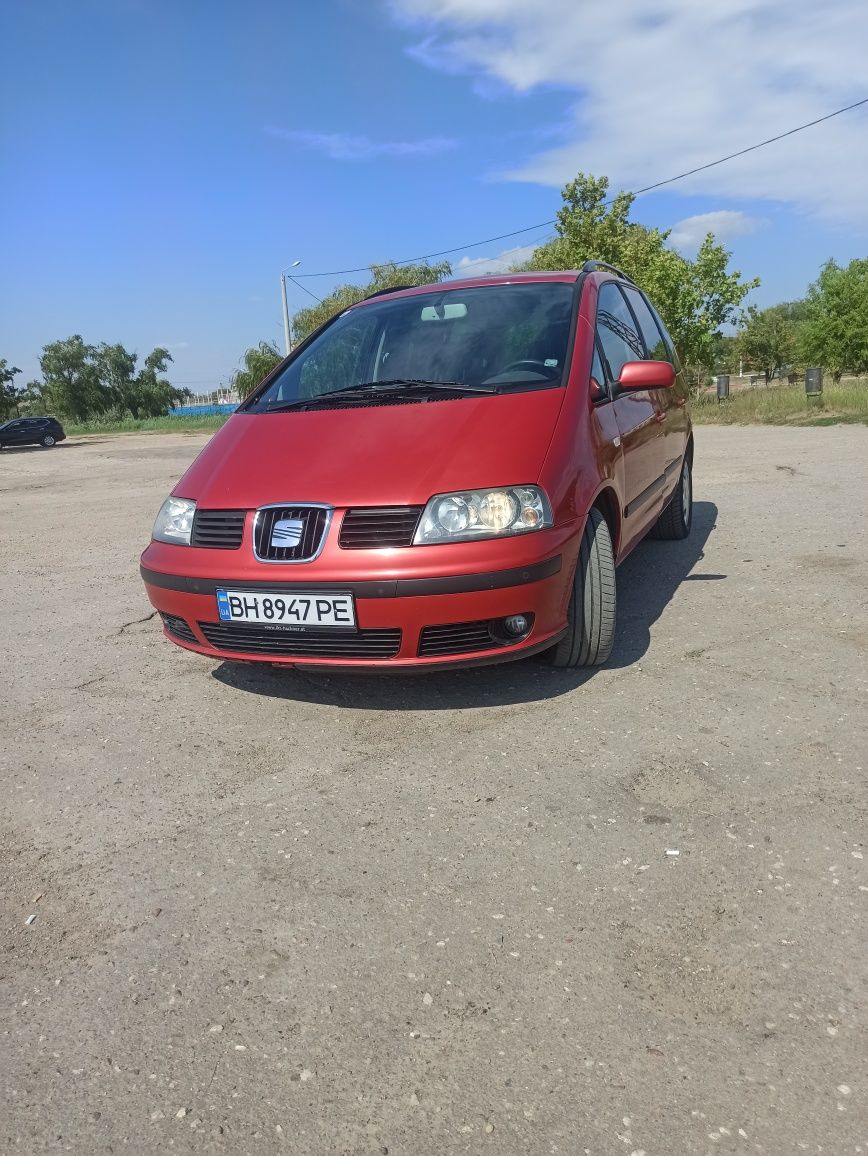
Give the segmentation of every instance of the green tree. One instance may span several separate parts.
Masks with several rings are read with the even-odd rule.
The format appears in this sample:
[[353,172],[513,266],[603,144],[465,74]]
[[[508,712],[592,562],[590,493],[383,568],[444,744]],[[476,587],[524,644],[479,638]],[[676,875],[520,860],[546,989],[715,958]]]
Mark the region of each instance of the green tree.
[[138,356],[119,344],[87,345],[79,335],[45,345],[40,362],[44,380],[27,385],[31,412],[54,412],[78,422],[110,414],[120,417],[130,414],[135,418],[159,416],[167,413],[171,406],[189,396],[189,392],[175,387],[163,376],[172,360],[168,350],[158,347],[147,356],[141,369],[137,370]]
[[14,377],[22,372],[17,366],[8,367],[7,359],[0,359],[0,419],[5,420],[14,410],[15,416],[20,413],[19,404],[22,399],[24,390],[14,384]]
[[857,373],[868,372],[868,259],[855,259],[843,268],[832,259],[824,265],[817,280],[809,288],[804,305],[805,319],[801,334],[800,347],[802,357],[806,363],[822,366],[831,372],[837,382],[845,370]]
[[38,380],[30,380],[23,389],[20,403],[28,414],[37,415],[44,415],[52,412],[50,401],[46,394],[44,383]]
[[243,369],[238,370],[232,375],[231,383],[239,398],[246,398],[283,359],[283,355],[273,343],[262,340],[255,346],[247,349],[242,358]]
[[788,305],[782,304],[762,310],[752,306],[747,312],[743,327],[739,332],[737,340],[739,352],[751,368],[763,372],[767,383],[775,373],[794,362],[796,351],[797,328]]
[[129,352],[120,344],[111,344],[101,343],[94,352],[94,361],[99,379],[103,387],[108,391],[111,407],[120,411],[129,411],[134,417],[138,416],[132,406],[134,402],[134,383],[137,358],[135,354]]
[[190,390],[175,388],[167,378],[160,376],[168,371],[168,365],[173,359],[166,348],[156,347],[145,359],[143,367],[133,380],[131,393],[127,397],[126,406],[135,417],[150,417],[161,416],[167,413],[171,407],[191,397]]
[[736,334],[720,334],[715,343],[712,373],[733,374],[738,373],[739,363],[739,357],[738,338]]
[[85,344],[80,334],[67,339],[50,343],[44,347],[40,361],[43,377],[43,396],[49,408],[75,421],[83,421],[89,417],[105,413],[112,404],[111,392],[101,381],[96,359],[97,352],[94,346]]
[[683,362],[708,372],[713,366],[722,326],[733,319],[747,294],[760,280],[742,281],[740,272],[729,270],[730,253],[709,232],[692,262],[666,245],[670,233],[629,220],[635,196],[622,191],[608,202],[609,180],[580,173],[562,191],[563,204],[557,215],[557,237],[538,248],[524,268],[532,270],[581,268],[586,260],[597,259],[617,266],[647,291],[670,331]]
[[297,341],[303,340],[327,320],[373,293],[386,289],[440,282],[452,272],[451,265],[447,262],[431,265],[424,263],[399,266],[391,262],[371,267],[371,280],[366,286],[344,285],[336,289],[318,305],[300,311],[293,317],[293,332]]

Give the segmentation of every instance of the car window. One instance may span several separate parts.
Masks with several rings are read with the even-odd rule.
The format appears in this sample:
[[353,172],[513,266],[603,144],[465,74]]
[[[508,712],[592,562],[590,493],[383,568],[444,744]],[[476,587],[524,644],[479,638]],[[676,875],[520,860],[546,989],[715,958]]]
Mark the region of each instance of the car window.
[[594,353],[592,363],[590,385],[590,394],[592,401],[599,401],[607,398],[606,381],[606,377],[598,347],[595,341]]
[[421,379],[496,387],[501,390],[534,389],[562,386],[566,377],[574,307],[575,284],[566,282],[530,283],[433,289],[423,294],[366,303],[347,311],[295,356],[269,387],[242,408],[259,411],[284,402],[321,396],[368,382]]
[[369,359],[368,354],[376,334],[376,325],[360,313],[335,333],[333,340],[321,343],[313,348],[308,356],[303,357],[296,374],[288,373],[285,386],[291,386],[293,377],[297,383],[297,392],[284,393],[281,397],[314,397],[334,389],[340,389],[357,384],[368,377],[365,367]]
[[659,313],[650,301],[647,304],[658,326],[668,350],[669,356],[667,359],[671,361],[675,368],[680,371],[681,366],[675,345]]
[[598,296],[597,323],[597,332],[608,367],[610,380],[617,381],[625,363],[646,358],[644,344],[636,328],[636,322],[618,286],[613,282],[605,282],[600,288]]
[[656,320],[642,294],[635,289],[625,288],[624,292],[638,322],[647,350],[648,358],[652,360],[670,361],[670,353]]

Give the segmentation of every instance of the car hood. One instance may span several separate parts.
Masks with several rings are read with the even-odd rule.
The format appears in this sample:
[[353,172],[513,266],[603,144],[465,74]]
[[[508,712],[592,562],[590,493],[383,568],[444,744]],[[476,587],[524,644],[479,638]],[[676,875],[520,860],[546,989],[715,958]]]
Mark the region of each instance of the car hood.
[[336,409],[264,414],[236,413],[211,440],[172,492],[208,508],[251,508],[273,502],[319,502],[337,506],[424,504],[432,495],[446,491],[535,482],[539,476],[564,397],[561,387],[506,395],[446,399],[420,403],[376,404]]

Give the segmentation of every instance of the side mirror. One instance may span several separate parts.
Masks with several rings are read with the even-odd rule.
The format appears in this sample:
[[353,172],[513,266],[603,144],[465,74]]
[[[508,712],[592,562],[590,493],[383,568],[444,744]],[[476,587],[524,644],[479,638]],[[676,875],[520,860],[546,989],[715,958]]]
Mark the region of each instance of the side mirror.
[[618,385],[621,390],[644,390],[660,388],[672,388],[676,380],[675,370],[671,362],[646,360],[625,363],[622,369]]

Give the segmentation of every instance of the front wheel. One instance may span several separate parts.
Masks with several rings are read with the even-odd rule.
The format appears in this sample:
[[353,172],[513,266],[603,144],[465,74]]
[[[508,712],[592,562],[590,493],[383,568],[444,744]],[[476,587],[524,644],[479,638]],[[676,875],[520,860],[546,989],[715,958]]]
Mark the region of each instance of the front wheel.
[[566,635],[550,652],[552,664],[559,668],[589,667],[601,665],[609,658],[614,642],[616,615],[616,587],[614,553],[608,526],[599,510],[591,508],[582,537],[578,562],[568,608],[568,629]]
[[691,531],[693,502],[692,491],[692,471],[689,457],[685,454],[678,485],[669,503],[658,519],[651,531],[651,537],[666,540],[678,540],[686,538]]
[[55,444],[55,438],[49,434],[45,434],[41,439],[40,443],[43,447],[48,448],[52,448]]

